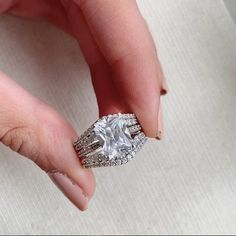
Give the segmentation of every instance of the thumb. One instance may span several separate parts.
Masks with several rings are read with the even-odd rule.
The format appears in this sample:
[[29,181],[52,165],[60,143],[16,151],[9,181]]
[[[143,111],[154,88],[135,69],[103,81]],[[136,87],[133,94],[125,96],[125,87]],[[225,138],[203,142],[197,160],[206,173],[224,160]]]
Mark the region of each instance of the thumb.
[[4,144],[20,154],[25,156],[36,163],[40,168],[46,172],[53,181],[74,204],[81,210],[85,210],[94,192],[95,186],[95,180],[91,170],[82,169],[79,159],[77,157],[73,147],[73,143],[77,137],[76,133],[68,123],[55,111],[47,105],[32,96],[1,72],[0,73],[0,141]]

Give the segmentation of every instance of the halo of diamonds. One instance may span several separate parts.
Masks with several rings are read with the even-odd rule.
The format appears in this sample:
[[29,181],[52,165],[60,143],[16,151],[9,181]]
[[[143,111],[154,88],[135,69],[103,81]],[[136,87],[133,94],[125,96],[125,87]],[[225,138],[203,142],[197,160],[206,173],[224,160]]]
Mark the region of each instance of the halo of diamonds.
[[[116,166],[125,164],[134,158],[135,154],[140,150],[147,140],[146,136],[142,131],[142,129],[135,115],[133,114],[114,114],[112,115],[104,116],[99,119],[88,129],[82,134],[74,144],[75,151],[80,159],[82,164],[84,168],[90,168],[112,166]],[[110,156],[104,154],[101,143],[98,138],[96,131],[96,125],[102,122],[106,122],[108,120],[112,120],[121,119],[124,123],[129,132],[130,136],[131,147],[118,152],[115,156],[111,158]]]

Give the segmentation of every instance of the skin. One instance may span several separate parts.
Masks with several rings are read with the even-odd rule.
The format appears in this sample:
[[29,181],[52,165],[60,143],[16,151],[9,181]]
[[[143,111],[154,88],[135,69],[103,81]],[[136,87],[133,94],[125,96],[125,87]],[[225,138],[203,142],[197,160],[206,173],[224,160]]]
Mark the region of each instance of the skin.
[[[98,104],[100,116],[120,112],[132,112],[136,114],[147,136],[160,139],[163,129],[160,105],[160,95],[166,92],[166,85],[153,41],[145,22],[138,9],[136,2],[132,0],[119,0],[115,1],[103,0],[43,0],[39,1],[29,0],[0,0],[0,13],[8,13],[34,19],[46,20],[67,32],[77,40],[83,52],[85,59],[89,66]],[[78,135],[68,122],[54,109],[30,94],[0,71],[0,141],[13,150],[35,162],[40,168],[46,172],[53,181],[72,202],[81,210],[87,209],[89,201],[95,192],[95,179],[91,170],[86,170],[82,168],[73,148],[72,143],[77,139]]]

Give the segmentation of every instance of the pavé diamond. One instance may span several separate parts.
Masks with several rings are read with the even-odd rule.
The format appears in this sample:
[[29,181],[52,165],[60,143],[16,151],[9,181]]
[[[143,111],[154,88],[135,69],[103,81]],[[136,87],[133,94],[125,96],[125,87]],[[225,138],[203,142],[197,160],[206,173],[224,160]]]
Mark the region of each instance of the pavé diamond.
[[133,139],[132,138],[130,132],[124,119],[120,116],[109,116],[105,118],[100,120],[94,124],[94,131],[99,141],[102,148],[101,153],[108,157],[109,157],[110,160],[116,156],[122,155],[122,152],[132,150]]

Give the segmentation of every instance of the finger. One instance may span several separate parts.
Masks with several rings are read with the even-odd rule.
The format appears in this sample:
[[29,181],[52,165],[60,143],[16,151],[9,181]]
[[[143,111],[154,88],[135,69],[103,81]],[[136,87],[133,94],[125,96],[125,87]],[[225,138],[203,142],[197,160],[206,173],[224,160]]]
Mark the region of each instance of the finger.
[[7,1],[2,1],[0,4],[0,13],[4,13],[5,12],[11,7],[12,1],[9,1],[5,0]]
[[65,11],[63,7],[58,0],[49,0],[51,1],[45,0],[38,1],[26,0],[7,0],[5,1],[0,1],[0,13],[2,13],[6,12],[17,16],[21,16],[32,19],[36,19],[45,20],[49,21],[53,23],[57,26],[61,28],[68,33],[70,33],[70,29],[68,24],[66,15]]
[[91,33],[109,65],[112,71],[112,78],[125,101],[132,111],[137,115],[140,122],[143,127],[146,134],[152,137],[156,137],[158,130],[157,126],[159,99],[162,80],[162,76],[160,66],[157,57],[154,44],[146,25],[138,10],[136,3],[133,1],[76,1],[79,5],[85,18]]
[[125,106],[118,94],[111,79],[111,74],[109,66],[101,53],[89,31],[86,23],[77,4],[72,1],[61,1],[62,5],[57,1],[41,1],[36,3],[38,7],[35,7],[35,3],[29,0],[26,0],[18,2],[12,2],[11,6],[7,6],[11,13],[20,16],[37,18],[40,19],[45,19],[49,21],[77,38],[90,68],[93,83],[98,103],[100,116],[112,113],[125,112]]
[[72,1],[65,1],[64,5],[67,15],[68,21],[70,22],[72,34],[75,36],[79,43],[81,49],[84,55],[85,59],[89,66],[91,74],[93,85],[97,99],[99,110],[100,116],[106,115],[112,113],[125,112],[125,105],[123,101],[120,97],[116,88],[111,78],[111,72],[109,66],[97,45],[93,37],[90,32],[79,7]]
[[0,75],[0,141],[13,150],[35,162],[38,166],[50,175],[65,194],[76,206],[82,210],[86,209],[89,201],[93,194],[95,187],[95,181],[91,170],[82,169],[81,165],[76,155],[72,144],[75,140],[77,136],[75,132],[69,124],[55,111],[47,105],[32,96],[1,72]]

